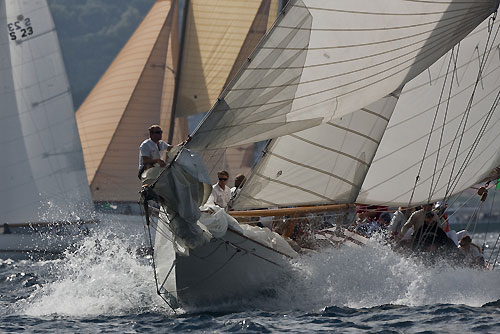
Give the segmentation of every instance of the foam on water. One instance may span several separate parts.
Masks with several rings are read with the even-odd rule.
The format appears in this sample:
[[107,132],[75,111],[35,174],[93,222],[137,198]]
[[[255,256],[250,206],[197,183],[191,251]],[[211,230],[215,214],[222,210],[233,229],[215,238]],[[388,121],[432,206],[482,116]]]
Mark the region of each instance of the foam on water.
[[[443,261],[433,266],[424,265],[421,261],[409,258],[394,252],[390,248],[372,240],[367,247],[357,248],[345,247],[338,249],[333,249],[301,258],[293,263],[295,277],[282,289],[280,295],[284,306],[292,301],[300,308],[312,308],[324,306],[336,306],[362,308],[388,304],[415,306],[435,304],[463,304],[471,306],[478,306],[500,299],[500,272],[457,267],[453,267]],[[286,295],[285,290],[293,293]]]
[[41,316],[53,314],[75,316],[118,315],[138,312],[164,309],[164,304],[156,294],[151,267],[148,260],[135,254],[135,250],[129,247],[127,239],[119,238],[113,233],[100,231],[98,234],[94,233],[80,242],[76,251],[68,251],[63,259],[51,262],[51,270],[47,271],[46,283],[42,283],[29,298],[20,302],[16,305],[20,313],[32,316]]
[[[390,248],[372,240],[367,246],[358,248],[344,247],[300,257],[291,263],[292,274],[286,281],[273,283],[278,293],[271,298],[263,297],[235,305],[213,306],[219,310],[223,309],[302,310],[317,310],[327,306],[363,308],[389,304],[416,306],[436,304],[463,304],[476,307],[500,299],[500,271],[483,271],[464,268],[455,268],[442,262],[434,266],[427,266],[418,261],[393,252]],[[30,297],[20,302],[16,306],[20,313],[33,316],[41,316],[54,314],[73,316],[117,315],[155,311],[170,314],[170,310],[156,294],[152,269],[148,260],[131,251],[130,242],[109,232],[103,232],[86,237],[74,252],[67,252],[63,259],[51,262],[51,268]],[[268,287],[274,282],[264,282]]]

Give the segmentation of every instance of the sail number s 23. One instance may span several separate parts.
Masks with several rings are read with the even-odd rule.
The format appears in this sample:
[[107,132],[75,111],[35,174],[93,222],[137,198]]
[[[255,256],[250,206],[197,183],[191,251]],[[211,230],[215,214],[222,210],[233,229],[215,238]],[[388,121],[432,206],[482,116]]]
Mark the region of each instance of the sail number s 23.
[[11,22],[7,24],[8,32],[11,40],[15,40],[25,38],[33,34],[33,28],[31,24],[31,21],[29,17],[27,17],[22,20]]

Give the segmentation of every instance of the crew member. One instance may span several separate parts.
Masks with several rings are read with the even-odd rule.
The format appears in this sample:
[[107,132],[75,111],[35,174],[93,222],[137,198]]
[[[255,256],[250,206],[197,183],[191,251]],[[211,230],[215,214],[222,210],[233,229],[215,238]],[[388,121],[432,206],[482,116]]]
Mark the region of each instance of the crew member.
[[163,131],[159,125],[152,125],[149,129],[150,138],[143,141],[140,146],[139,163],[139,169],[138,176],[140,180],[143,171],[151,167],[156,164],[159,164],[160,167],[165,167],[166,163],[161,158],[161,151],[169,151],[173,146],[162,140],[162,135]]
[[229,201],[231,200],[231,191],[227,184],[229,176],[228,172],[224,170],[217,172],[218,178],[218,182],[213,185],[212,193],[211,195],[215,204],[222,208],[227,210]]

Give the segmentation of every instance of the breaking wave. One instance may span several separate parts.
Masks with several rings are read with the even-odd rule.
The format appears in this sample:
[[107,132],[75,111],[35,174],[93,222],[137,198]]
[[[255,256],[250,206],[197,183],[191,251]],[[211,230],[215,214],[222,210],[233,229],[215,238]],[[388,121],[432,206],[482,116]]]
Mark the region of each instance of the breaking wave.
[[[258,309],[272,311],[294,310],[315,311],[327,307],[368,308],[387,304],[413,306],[440,304],[462,304],[470,306],[480,306],[500,299],[500,271],[483,271],[465,268],[456,268],[443,262],[429,267],[417,260],[406,257],[394,252],[387,246],[371,241],[368,246],[356,248],[342,247],[300,257],[291,263],[291,276],[280,282],[263,282],[266,286],[273,287],[276,293],[269,297],[250,298],[244,302],[239,301],[231,305],[213,305],[210,310],[227,311]],[[108,231],[93,234],[82,240],[75,251],[67,252],[64,258],[51,262],[51,269],[30,297],[17,303],[17,307],[20,313],[32,316],[41,316],[54,314],[72,316],[117,315],[146,312],[173,313],[156,294],[154,280],[149,259],[135,253],[130,245],[136,243]]]
[[[500,271],[477,270],[463,267],[454,267],[443,261],[430,266],[417,259],[408,258],[375,241],[371,241],[367,247],[357,248],[345,247],[338,249],[333,249],[301,258],[293,263],[294,278],[281,291],[281,303],[293,301],[303,304],[298,308],[306,307],[311,308],[326,306],[335,306],[357,308],[364,308],[390,304],[396,305],[417,306],[436,304],[462,304],[470,306],[479,306],[500,299]],[[294,292],[288,295],[283,295],[283,290]]]
[[149,258],[136,254],[138,242],[134,239],[144,236],[125,237],[108,228],[104,230],[97,229],[89,236],[79,242],[75,250],[66,251],[63,258],[55,261],[49,261],[50,270],[45,270],[43,281],[34,291],[30,297],[17,303],[16,307],[19,313],[31,316],[59,315],[76,316],[117,315],[156,310],[164,312],[164,304],[156,294]]

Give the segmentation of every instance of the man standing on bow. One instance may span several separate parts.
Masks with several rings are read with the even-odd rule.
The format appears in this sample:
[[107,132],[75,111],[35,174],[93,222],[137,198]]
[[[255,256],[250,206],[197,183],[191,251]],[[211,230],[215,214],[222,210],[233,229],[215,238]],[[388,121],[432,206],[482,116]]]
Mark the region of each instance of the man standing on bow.
[[141,176],[144,170],[150,168],[154,165],[158,163],[160,167],[165,167],[166,163],[161,158],[161,151],[169,151],[173,146],[169,144],[162,140],[162,135],[163,131],[159,125],[152,125],[149,129],[150,138],[143,141],[140,146],[139,163],[139,169],[138,176],[140,180]]

